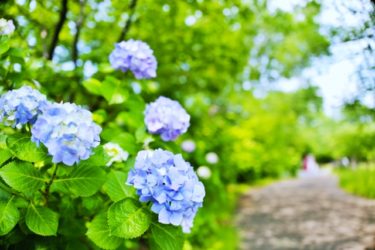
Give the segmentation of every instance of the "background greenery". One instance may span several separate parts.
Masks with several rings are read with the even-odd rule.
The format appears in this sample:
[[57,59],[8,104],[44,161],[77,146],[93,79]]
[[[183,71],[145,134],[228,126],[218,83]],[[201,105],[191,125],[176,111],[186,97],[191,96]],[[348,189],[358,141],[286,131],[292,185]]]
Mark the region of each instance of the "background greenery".
[[[303,88],[291,93],[271,90],[259,97],[256,91],[282,77],[291,77],[310,65],[312,59],[329,54],[329,46],[338,35],[341,42],[357,38],[369,24],[349,30],[335,28],[323,35],[317,19],[322,7],[318,1],[309,1],[292,13],[280,11],[270,12],[267,1],[257,0],[240,1],[192,0],[185,1],[159,0],[102,1],[92,0],[9,0],[0,2],[0,16],[15,21],[16,31],[10,40],[2,39],[0,46],[0,77],[2,92],[28,84],[41,89],[51,100],[76,102],[93,111],[95,121],[103,127],[102,140],[118,143],[130,153],[130,159],[118,169],[130,169],[137,152],[146,145],[151,148],[162,147],[183,155],[195,168],[206,164],[212,171],[211,179],[203,180],[207,192],[203,208],[199,211],[192,234],[186,236],[184,248],[189,249],[236,249],[237,238],[232,219],[237,197],[241,190],[237,183],[251,184],[267,178],[277,178],[294,175],[300,167],[304,154],[313,153],[321,163],[348,157],[354,162],[375,161],[373,110],[361,104],[360,99],[349,102],[344,108],[340,119],[329,118],[323,112],[319,89],[306,82]],[[192,117],[190,130],[174,143],[166,143],[146,134],[143,122],[144,105],[161,95],[180,101]],[[158,61],[158,75],[156,79],[138,81],[129,73],[116,72],[109,65],[108,56],[117,41],[130,38],[143,40],[151,46]],[[96,195],[76,203],[85,211],[75,211],[75,218],[80,217],[80,224],[73,228],[69,221],[63,223],[58,235],[59,243],[67,247],[85,232],[85,224],[93,218],[87,211],[99,209],[104,196]],[[180,145],[184,139],[191,139],[197,144],[194,153],[182,152]],[[21,239],[16,234],[25,231],[17,227],[15,237],[0,240],[0,244],[18,244]],[[204,156],[209,152],[215,152],[219,157],[219,163],[210,164]],[[125,248],[139,248],[143,241],[132,240],[125,243]],[[40,238],[32,239],[36,247],[57,242],[52,239],[43,243]],[[73,201],[68,197],[64,203],[68,212],[69,204]],[[358,177],[367,175],[358,170]]]

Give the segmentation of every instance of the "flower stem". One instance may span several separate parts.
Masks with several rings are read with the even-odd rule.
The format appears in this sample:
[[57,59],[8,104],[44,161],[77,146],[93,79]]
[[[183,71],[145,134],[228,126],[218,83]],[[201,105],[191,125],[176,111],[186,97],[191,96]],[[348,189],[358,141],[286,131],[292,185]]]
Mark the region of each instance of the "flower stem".
[[58,167],[58,164],[54,164],[54,168],[53,173],[51,177],[51,178],[47,184],[44,194],[45,200],[45,202],[47,205],[49,196],[50,188],[56,176],[57,171]]

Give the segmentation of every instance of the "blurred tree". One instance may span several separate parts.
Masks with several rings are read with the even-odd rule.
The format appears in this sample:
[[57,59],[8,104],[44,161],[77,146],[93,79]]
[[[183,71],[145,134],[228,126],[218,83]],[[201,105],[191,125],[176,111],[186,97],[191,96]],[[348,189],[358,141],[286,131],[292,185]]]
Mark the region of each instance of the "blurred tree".
[[[242,88],[245,81],[256,87],[282,76],[289,77],[308,65],[311,58],[327,52],[328,40],[319,33],[319,25],[315,20],[320,11],[320,5],[312,0],[292,13],[277,11],[273,14],[268,10],[267,1],[212,1],[164,1],[160,0],[128,1],[107,0],[53,1],[10,0],[1,4],[0,12],[16,21],[19,38],[14,41],[15,46],[30,48],[23,79],[10,81],[15,87],[26,81],[42,85],[55,100],[68,100],[91,106],[94,110],[100,108],[107,98],[96,96],[86,97],[90,94],[81,83],[91,76],[109,86],[116,86],[125,99],[134,84],[140,88],[145,99],[150,101],[158,95],[165,95],[182,101],[192,115],[193,131],[201,131],[202,138],[212,138],[220,131],[229,131],[227,135],[205,146],[204,150],[216,150],[219,154],[223,145],[237,150],[238,160],[227,152],[228,162],[232,162],[234,167],[246,168],[255,165],[270,172],[274,165],[264,168],[258,157],[263,154],[268,160],[274,158],[274,162],[283,160],[268,153],[266,149],[275,147],[275,152],[285,150],[294,155],[291,159],[293,167],[298,163],[299,153],[293,149],[294,142],[282,144],[294,135],[297,122],[312,123],[312,114],[321,110],[321,101],[316,94],[316,89],[310,87],[291,95],[275,93],[261,101],[253,97],[251,93]],[[145,40],[153,48],[158,59],[158,78],[153,81],[134,81],[121,72],[115,72],[109,67],[108,56],[116,42],[124,37]],[[244,142],[247,146],[246,151],[252,151],[252,147],[259,146],[258,151],[252,159],[245,154],[239,155],[243,145],[233,142],[244,137],[252,143]],[[109,115],[121,121],[136,111],[121,112],[122,106],[114,105]],[[118,79],[107,78],[109,72]],[[254,163],[247,163],[241,158],[245,158]],[[11,73],[15,69],[7,66]],[[266,136],[275,133],[272,137]]]
[[368,0],[358,0],[356,1],[337,1],[332,3],[338,15],[340,25],[331,27],[329,27],[331,32],[331,40],[334,41],[334,45],[340,44],[346,46],[347,52],[344,59],[348,59],[357,62],[356,75],[354,79],[358,82],[358,92],[353,98],[353,100],[348,100],[348,105],[350,106],[358,100],[358,101],[362,102],[364,97],[368,96],[373,102],[375,99],[375,33],[375,6],[374,1]]

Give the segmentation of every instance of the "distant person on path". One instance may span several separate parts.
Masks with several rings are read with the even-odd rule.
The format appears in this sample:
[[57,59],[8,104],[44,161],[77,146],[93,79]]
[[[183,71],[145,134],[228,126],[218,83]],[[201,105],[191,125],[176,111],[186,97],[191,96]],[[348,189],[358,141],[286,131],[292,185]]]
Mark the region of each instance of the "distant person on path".
[[303,160],[303,170],[305,170],[306,172],[307,169],[308,155],[306,155]]
[[303,168],[300,172],[299,170],[299,177],[311,177],[325,175],[326,173],[326,171],[322,171],[316,161],[314,156],[310,154],[308,154],[304,157],[302,167]]

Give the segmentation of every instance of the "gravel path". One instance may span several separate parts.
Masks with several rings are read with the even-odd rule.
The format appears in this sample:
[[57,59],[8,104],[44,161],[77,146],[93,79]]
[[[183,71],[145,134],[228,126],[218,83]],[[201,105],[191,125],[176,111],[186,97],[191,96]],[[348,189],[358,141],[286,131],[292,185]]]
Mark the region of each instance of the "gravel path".
[[330,176],[283,181],[263,188],[252,190],[241,198],[236,222],[240,230],[241,242],[240,249],[247,250],[299,249],[314,250],[354,250],[375,249],[375,201],[352,196],[338,189],[336,178]]

